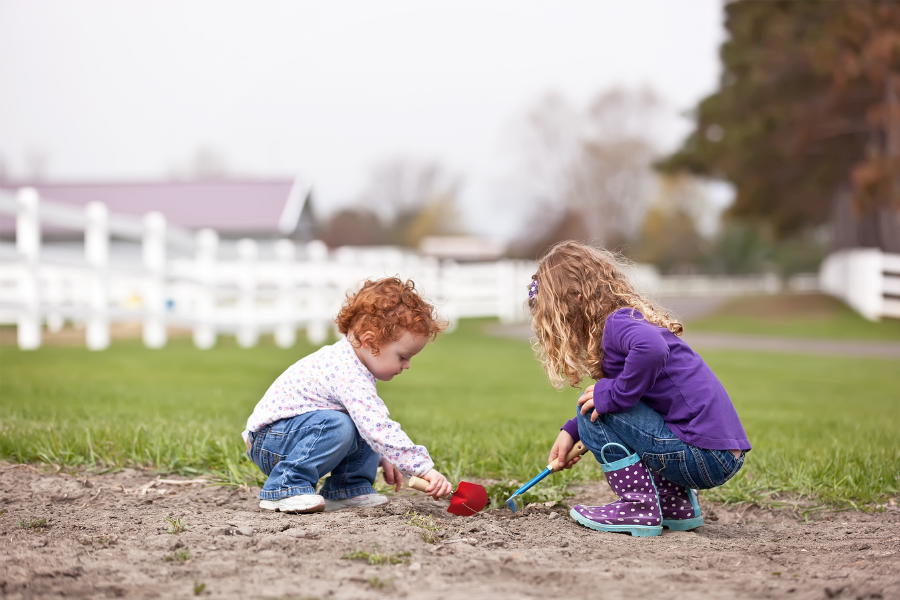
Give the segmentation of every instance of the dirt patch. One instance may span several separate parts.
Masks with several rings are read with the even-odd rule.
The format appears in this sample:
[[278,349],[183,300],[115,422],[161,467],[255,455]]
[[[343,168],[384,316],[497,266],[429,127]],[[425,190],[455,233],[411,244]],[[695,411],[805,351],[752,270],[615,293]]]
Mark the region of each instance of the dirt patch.
[[[668,532],[654,539],[593,532],[571,521],[564,506],[533,506],[514,516],[506,509],[487,511],[469,519],[446,514],[446,506],[405,490],[384,507],[305,515],[272,514],[257,509],[256,490],[235,490],[130,470],[104,475],[44,474],[30,467],[0,463],[0,595],[11,598],[112,597],[143,598],[376,598],[394,596],[409,598],[659,598],[900,598],[900,510],[893,506],[881,513],[818,511],[816,523],[802,523],[794,512],[703,504],[707,525],[693,532]],[[604,502],[612,497],[604,483],[579,488],[573,501]]]

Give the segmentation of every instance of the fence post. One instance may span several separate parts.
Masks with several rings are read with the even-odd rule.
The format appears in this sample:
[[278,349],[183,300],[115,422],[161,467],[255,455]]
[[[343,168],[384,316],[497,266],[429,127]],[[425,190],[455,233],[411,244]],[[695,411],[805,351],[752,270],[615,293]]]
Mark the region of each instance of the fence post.
[[327,306],[328,289],[325,270],[328,257],[328,250],[323,242],[315,240],[307,243],[307,252],[308,256],[307,267],[310,271],[309,276],[308,303],[307,338],[309,342],[315,345],[322,344],[327,339],[328,329]]
[[444,317],[447,321],[448,325],[447,331],[452,331],[457,327],[459,316],[459,306],[457,301],[460,295],[459,285],[460,281],[459,274],[459,265],[453,259],[447,259],[441,262],[440,279],[440,294],[444,304]]
[[507,260],[500,260],[495,263],[498,270],[497,279],[497,297],[498,305],[497,309],[499,318],[501,323],[506,324],[514,322],[517,316],[516,305],[517,298],[516,281],[516,274],[515,263]]
[[39,264],[41,240],[40,217],[40,198],[38,193],[33,187],[19,189],[16,196],[18,207],[16,226],[16,247],[23,260],[20,283],[22,306],[17,318],[17,342],[20,349],[29,350],[40,348],[41,342],[40,284]]
[[291,240],[283,239],[277,241],[275,245],[275,252],[278,262],[278,274],[276,310],[278,317],[274,333],[274,339],[277,346],[283,348],[290,348],[296,343],[295,292],[295,266],[296,246]]
[[882,266],[882,253],[878,248],[868,249],[852,249],[848,253],[847,278],[843,283],[848,304],[869,321],[879,321],[883,310],[883,284],[884,278]]
[[42,291],[42,298],[45,305],[46,314],[44,318],[46,325],[47,331],[51,333],[57,333],[62,330],[65,320],[60,312],[60,308],[63,303],[63,297],[64,277],[62,269],[49,269],[45,266],[42,270],[44,277],[44,285]]
[[218,236],[216,230],[206,228],[199,230],[196,234],[195,272],[196,280],[194,309],[195,313],[195,321],[193,335],[193,340],[196,347],[200,349],[211,349],[217,342],[216,316],[216,296],[218,284],[216,273],[216,265],[218,250]]
[[90,275],[88,312],[85,337],[87,347],[91,350],[103,350],[109,347],[110,339],[108,270],[109,254],[109,220],[107,206],[100,202],[90,202],[85,208],[86,221],[84,242],[86,262],[94,269]]
[[257,267],[258,249],[256,241],[252,239],[246,238],[238,241],[237,250],[241,266],[239,270],[240,274],[239,286],[238,311],[237,342],[240,347],[247,348],[255,346],[258,340],[259,334],[256,311],[257,277]]
[[144,233],[142,243],[143,264],[148,273],[147,281],[144,295],[145,315],[143,327],[143,343],[150,348],[161,348],[167,343],[165,274],[166,260],[166,221],[164,215],[158,212],[149,212],[143,218]]

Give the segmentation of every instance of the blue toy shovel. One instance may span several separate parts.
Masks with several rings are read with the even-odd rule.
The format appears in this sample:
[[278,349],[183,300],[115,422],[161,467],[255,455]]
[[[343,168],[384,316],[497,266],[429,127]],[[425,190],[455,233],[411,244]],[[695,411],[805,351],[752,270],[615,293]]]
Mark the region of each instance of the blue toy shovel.
[[[558,460],[557,458],[542,472],[516,491],[506,502],[507,507],[514,513],[517,511],[517,503],[521,501],[521,498],[516,499],[523,494],[550,474],[560,469]],[[569,452],[563,465],[586,453],[588,450],[579,440]]]

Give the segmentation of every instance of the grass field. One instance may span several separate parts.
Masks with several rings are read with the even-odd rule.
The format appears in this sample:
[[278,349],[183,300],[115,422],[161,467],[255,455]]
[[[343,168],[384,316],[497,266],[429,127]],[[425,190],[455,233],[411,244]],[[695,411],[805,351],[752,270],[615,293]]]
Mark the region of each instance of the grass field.
[[[269,340],[253,350],[238,349],[229,338],[210,351],[195,350],[187,339],[179,339],[162,351],[145,349],[138,341],[117,342],[110,351],[95,353],[79,348],[48,347],[25,353],[8,346],[0,348],[0,457],[14,461],[40,461],[66,467],[112,468],[138,466],[186,474],[204,473],[231,483],[262,482],[261,472],[245,457],[239,433],[258,399],[282,370],[313,349],[302,345],[290,350],[277,349]],[[801,495],[840,506],[871,504],[900,493],[900,371],[896,361],[725,351],[703,353],[730,392],[754,447],[741,473],[725,486],[707,493],[718,500],[766,502]],[[556,392],[547,384],[527,342],[485,336],[483,321],[464,321],[457,331],[442,336],[414,360],[412,370],[379,388],[393,415],[416,442],[427,445],[441,470],[455,480],[467,475],[497,480],[491,494],[498,501],[514,486],[509,480],[525,481],[545,467],[547,451],[561,424],[573,413],[578,391]],[[559,498],[572,481],[601,478],[600,468],[591,459],[535,488],[535,499]]]
[[880,322],[867,321],[838,300],[819,294],[789,295],[750,297],[731,300],[709,316],[688,323],[690,330],[695,331],[819,339],[886,341],[900,342],[900,319],[886,319]]

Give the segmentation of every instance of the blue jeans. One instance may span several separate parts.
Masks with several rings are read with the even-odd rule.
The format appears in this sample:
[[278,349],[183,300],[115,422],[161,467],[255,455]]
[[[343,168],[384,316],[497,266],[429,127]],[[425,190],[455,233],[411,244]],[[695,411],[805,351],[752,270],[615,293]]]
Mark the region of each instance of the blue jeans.
[[[722,485],[737,473],[744,462],[744,453],[738,460],[730,451],[702,449],[691,445],[677,438],[665,423],[661,415],[640,401],[636,406],[625,412],[600,415],[594,423],[590,421],[591,410],[585,415],[577,414],[578,430],[582,442],[600,462],[600,450],[607,443],[618,443],[638,454],[648,468],[676,484],[693,489],[708,489]],[[626,457],[622,450],[614,446],[605,451],[606,461],[610,463]]]
[[319,492],[322,496],[329,499],[344,499],[375,492],[374,483],[380,458],[361,437],[353,421],[347,414],[332,410],[318,410],[274,422],[257,432],[250,432],[250,459],[269,477],[258,496],[264,500],[277,500],[292,496],[316,493],[315,487],[322,476],[331,473]]

